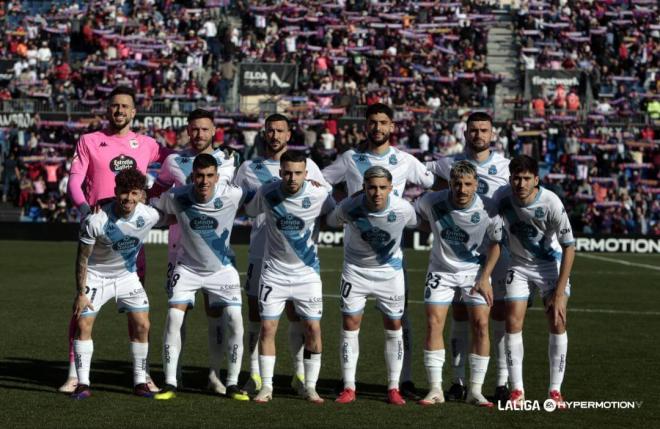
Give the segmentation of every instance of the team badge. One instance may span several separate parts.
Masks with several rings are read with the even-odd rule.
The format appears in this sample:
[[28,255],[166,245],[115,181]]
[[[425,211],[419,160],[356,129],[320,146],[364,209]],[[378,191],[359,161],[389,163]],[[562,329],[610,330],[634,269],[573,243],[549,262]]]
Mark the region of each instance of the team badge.
[[497,169],[495,165],[491,165],[488,170],[488,174],[491,175],[493,175],[497,174]]
[[470,220],[473,224],[478,224],[480,221],[480,215],[478,212],[473,214]]
[[534,216],[539,219],[543,218],[545,213],[543,209],[540,207],[539,207],[535,209]]
[[255,162],[254,167],[256,170],[260,170],[263,169],[263,164],[260,162]]
[[302,207],[305,209],[309,209],[311,206],[311,202],[309,198],[307,197],[305,197],[302,202]]
[[130,147],[134,149],[135,149],[139,147],[139,143],[137,139],[130,139],[129,142]]
[[220,198],[216,198],[214,201],[214,208],[217,209],[221,209],[223,206],[223,204]]
[[139,216],[136,221],[136,224],[137,228],[141,228],[144,227],[145,223],[145,221],[143,217],[141,216]]
[[366,162],[366,156],[364,154],[360,154],[358,157],[358,161],[361,162]]
[[190,158],[186,157],[181,157],[180,156],[179,161],[181,164],[185,164],[190,162]]
[[388,214],[387,219],[387,221],[390,223],[392,223],[396,221],[397,219],[397,217],[394,211],[392,211]]
[[392,154],[389,158],[389,164],[392,165],[397,165],[398,162],[395,154]]
[[393,193],[394,195],[398,197],[399,195],[399,194],[398,190],[394,190]]

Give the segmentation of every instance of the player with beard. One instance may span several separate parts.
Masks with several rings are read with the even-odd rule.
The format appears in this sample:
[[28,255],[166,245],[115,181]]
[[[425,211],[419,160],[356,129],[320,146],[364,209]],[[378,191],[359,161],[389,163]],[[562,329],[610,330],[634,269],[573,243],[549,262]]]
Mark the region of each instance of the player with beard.
[[[390,107],[380,103],[368,106],[366,113],[366,126],[367,142],[358,149],[351,149],[339,155],[335,161],[323,170],[323,174],[327,181],[334,185],[342,182],[346,182],[348,194],[352,195],[362,189],[364,173],[372,166],[382,166],[392,174],[392,195],[402,197],[407,183],[429,188],[433,185],[434,178],[424,165],[413,156],[390,145],[390,138],[395,128],[393,120],[394,113]],[[406,311],[402,318],[404,345],[404,359],[401,377],[402,382],[400,388],[402,394],[412,400],[418,399],[412,379],[412,332],[406,304]],[[406,288],[406,303],[408,293]]]
[[[180,152],[171,154],[165,160],[155,183],[150,192],[150,196],[156,196],[173,187],[179,187],[191,183],[191,176],[193,163],[196,156],[202,153],[211,154],[218,162],[217,171],[220,184],[227,184],[232,181],[240,158],[237,153],[213,146],[213,138],[215,134],[215,129],[213,113],[202,109],[197,109],[188,114],[188,124],[186,129],[190,142],[190,147]],[[208,388],[212,391],[221,395],[226,394],[226,388],[219,378],[219,369],[224,353],[224,341],[226,328],[222,317],[222,308],[218,307],[210,308],[208,294],[204,293],[204,305],[207,316],[208,326],[208,341],[210,365]],[[174,271],[181,233],[181,229],[178,224],[174,224],[169,227],[168,242],[167,288]],[[183,322],[181,335],[182,339],[182,347],[185,340],[185,321]],[[178,377],[181,386],[181,373]]]
[[[427,168],[438,177],[436,188],[440,189],[448,187],[451,167],[458,161],[467,160],[475,166],[478,178],[477,194],[481,197],[492,198],[495,192],[509,183],[509,160],[490,149],[492,138],[492,118],[485,112],[474,112],[467,118],[467,128],[465,133],[466,145],[464,153],[427,163]],[[500,402],[508,400],[509,392],[507,385],[508,373],[505,352],[505,307],[504,303],[505,287],[504,282],[509,261],[509,253],[506,247],[506,237],[505,235],[500,257],[492,275],[494,301],[490,311],[493,327],[493,339],[497,366],[495,400]],[[451,335],[453,382],[446,394],[446,399],[452,401],[461,401],[466,399],[467,393],[465,378],[465,369],[469,345],[469,329],[468,312],[458,293],[452,305],[452,316]]]
[[[153,138],[132,132],[130,126],[136,114],[134,89],[126,87],[116,87],[107,98],[107,113],[108,127],[102,130],[82,135],[77,144],[71,167],[68,185],[68,195],[81,214],[81,221],[90,212],[90,208],[114,196],[114,182],[116,174],[125,169],[134,168],[145,174],[150,163],[162,161],[168,153],[167,149],[160,146]],[[69,375],[67,381],[58,390],[62,392],[69,393],[76,389],[77,382],[72,345],[76,326],[75,319],[72,318],[69,327]],[[142,284],[145,285],[145,262],[144,249],[138,256],[138,275]],[[148,385],[153,392],[159,390],[147,375]]]
[[[243,388],[251,394],[258,392],[262,385],[259,367],[258,341],[261,323],[258,306],[258,294],[261,275],[261,262],[263,258],[266,237],[264,228],[265,214],[260,214],[254,220],[251,230],[247,276],[245,287],[248,298],[249,319],[248,328],[248,348],[250,356],[250,378]],[[265,119],[265,145],[266,157],[246,161],[241,165],[236,174],[234,183],[245,189],[256,191],[264,185],[273,181],[279,180],[280,158],[286,152],[291,135],[290,123],[286,116],[274,113]],[[291,385],[299,394],[304,395],[303,334],[302,324],[289,301],[286,306],[286,311],[289,322],[288,336],[291,355],[294,368]],[[330,192],[332,188],[325,180],[319,168],[311,159],[306,159],[307,180],[318,182]]]

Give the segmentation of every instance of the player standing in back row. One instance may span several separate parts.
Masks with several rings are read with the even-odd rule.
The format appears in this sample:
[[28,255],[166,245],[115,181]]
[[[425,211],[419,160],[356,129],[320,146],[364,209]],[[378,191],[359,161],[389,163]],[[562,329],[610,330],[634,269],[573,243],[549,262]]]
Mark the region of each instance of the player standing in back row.
[[510,162],[511,187],[500,189],[495,196],[505,227],[509,234],[509,247],[511,254],[511,261],[506,280],[506,353],[512,391],[509,400],[514,407],[520,407],[525,401],[522,365],[524,351],[522,330],[529,296],[535,290],[539,290],[545,307],[549,331],[549,354],[550,377],[548,396],[562,409],[565,405],[560,391],[566,367],[567,345],[566,323],[567,301],[570,294],[569,277],[575,257],[574,239],[568,216],[560,199],[552,192],[539,186],[538,165],[535,159],[521,154]]
[[[349,196],[362,189],[364,173],[371,167],[376,165],[386,168],[392,175],[393,195],[402,197],[407,183],[415,184],[424,188],[430,188],[433,184],[434,178],[424,165],[413,156],[390,145],[390,138],[395,128],[393,120],[394,113],[390,107],[377,102],[366,109],[366,126],[367,142],[363,150],[349,150],[340,155],[332,164],[323,170],[323,175],[330,184],[346,183]],[[400,388],[402,394],[411,399],[417,399],[415,387],[412,381],[412,333],[406,307],[402,320],[404,343],[404,359],[401,377],[402,381]]]
[[[465,135],[466,145],[463,153],[427,163],[427,168],[438,177],[438,188],[445,188],[449,184],[451,167],[456,161],[467,160],[475,166],[478,178],[477,194],[481,197],[492,198],[495,192],[509,183],[509,160],[490,149],[493,135],[491,116],[484,112],[474,112],[468,116]],[[505,330],[505,287],[504,283],[509,262],[509,253],[506,247],[506,236],[504,238],[499,259],[492,274],[493,297],[494,301],[490,311],[493,327],[493,340],[497,365],[495,394],[494,399],[499,402],[508,400],[509,392],[507,385],[508,373],[506,361],[504,340]],[[450,401],[460,401],[466,399],[467,391],[465,379],[465,369],[469,345],[469,325],[467,307],[460,299],[458,294],[452,304],[451,340],[453,380],[445,398]]]
[[[77,144],[70,172],[70,178],[68,184],[68,195],[81,214],[81,221],[90,212],[90,208],[104,200],[114,197],[115,176],[122,170],[134,168],[145,174],[150,163],[162,161],[168,153],[167,149],[161,147],[153,138],[132,132],[130,126],[136,114],[134,90],[127,87],[117,87],[108,96],[107,115],[108,125],[106,129],[86,134],[81,137]],[[73,336],[76,324],[72,317],[69,330],[70,350],[69,376],[65,384],[60,387],[60,392],[71,392],[75,389],[77,381],[73,356]],[[138,275],[143,285],[145,277],[145,261],[144,250],[137,256]],[[158,390],[147,373],[147,379],[152,391]]]

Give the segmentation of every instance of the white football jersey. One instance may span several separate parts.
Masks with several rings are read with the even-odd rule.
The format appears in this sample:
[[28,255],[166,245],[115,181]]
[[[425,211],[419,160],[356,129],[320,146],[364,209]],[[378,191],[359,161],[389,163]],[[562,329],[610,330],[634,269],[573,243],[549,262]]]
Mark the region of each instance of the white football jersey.
[[324,176],[329,183],[334,185],[346,181],[348,195],[352,195],[363,188],[363,177],[367,169],[373,166],[381,166],[387,169],[392,175],[393,195],[402,197],[407,182],[429,189],[433,185],[434,179],[433,174],[418,160],[412,155],[390,146],[389,151],[382,155],[376,155],[369,152],[357,152],[351,149],[338,156],[336,160],[322,171]]
[[100,276],[117,276],[130,272],[136,272],[136,264],[137,256],[152,227],[159,221],[159,214],[157,210],[142,203],[138,203],[132,215],[127,219],[115,215],[113,210],[116,203],[112,202],[103,206],[101,211],[87,217],[81,224],[80,237],[81,242],[90,245],[95,245],[88,262],[88,270]]
[[504,157],[497,152],[491,151],[489,158],[481,164],[467,157],[466,153],[459,154],[454,156],[445,157],[431,162],[426,162],[427,169],[439,177],[449,182],[450,178],[450,171],[453,164],[457,161],[464,160],[468,160],[476,167],[478,179],[478,184],[477,193],[481,196],[491,198],[498,189],[509,184],[509,166],[510,160]]
[[[197,154],[191,149],[187,149],[180,152],[168,155],[163,164],[157,179],[157,183],[166,188],[180,186],[191,183],[191,177],[193,162]],[[223,150],[217,149],[211,153],[218,162],[218,173],[221,183],[230,183],[233,179],[239,160],[239,155],[233,152],[230,156]]]
[[495,205],[489,200],[484,200],[476,194],[474,200],[470,206],[464,209],[456,208],[451,201],[451,193],[448,189],[437,192],[427,193],[416,201],[416,209],[421,218],[429,222],[434,237],[429,266],[429,272],[465,273],[471,274],[477,272],[480,266],[485,261],[486,253],[480,253],[482,244],[486,238],[499,243],[502,238],[502,219],[498,216]]
[[234,255],[230,247],[230,237],[237,210],[243,202],[245,194],[242,189],[233,185],[217,183],[213,197],[206,203],[198,203],[194,195],[193,185],[188,185],[172,189],[158,200],[155,206],[164,213],[176,215],[181,231],[177,263],[199,274],[214,273],[228,266],[234,266]]
[[417,223],[417,217],[413,206],[402,198],[390,194],[387,207],[377,212],[370,212],[366,205],[366,198],[363,193],[343,200],[328,216],[327,221],[328,225],[336,227],[346,224],[344,239],[344,262],[360,267],[373,268],[382,268],[390,270],[401,270],[403,254],[401,248],[402,235],[405,227],[414,227]]
[[[280,168],[280,161],[278,160],[257,158],[257,159],[245,161],[239,168],[236,173],[234,180],[235,184],[243,189],[255,192],[262,186],[268,183],[280,180],[279,174]],[[263,227],[266,215],[262,213],[255,218],[251,228],[250,243],[248,258],[251,261],[259,260],[263,257],[266,237]],[[319,182],[328,192],[332,192],[332,187],[324,178],[317,164],[312,160],[308,158],[306,162],[307,166],[307,179]]]
[[288,196],[281,191],[280,180],[263,185],[258,191],[255,196],[246,206],[246,212],[249,216],[254,217],[261,213],[265,213],[265,222],[263,227],[266,235],[263,263],[280,271],[299,276],[311,272],[320,272],[320,267],[317,251],[316,240],[317,220],[319,216],[327,213],[333,209],[336,203],[326,188],[316,187],[305,181],[298,193]]
[[499,190],[495,195],[500,215],[503,219],[505,228],[508,233],[509,247],[511,254],[511,265],[542,270],[546,268],[556,267],[557,262],[561,260],[562,254],[562,246],[569,246],[575,243],[568,215],[559,197],[547,189],[540,187],[535,200],[527,206],[520,205],[512,193],[511,186]]

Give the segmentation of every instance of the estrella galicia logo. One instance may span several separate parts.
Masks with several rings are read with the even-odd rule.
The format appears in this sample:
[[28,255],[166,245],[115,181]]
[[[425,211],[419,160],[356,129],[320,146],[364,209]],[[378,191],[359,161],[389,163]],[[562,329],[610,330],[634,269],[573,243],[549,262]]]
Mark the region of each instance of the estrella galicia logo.
[[477,192],[479,195],[483,195],[487,194],[489,190],[489,186],[487,182],[481,179],[478,179],[478,183]]
[[204,215],[200,215],[202,216],[195,217],[190,220],[189,224],[192,229],[196,231],[206,231],[215,230],[218,226],[218,221],[211,217]]
[[116,174],[124,170],[137,167],[137,163],[135,159],[131,157],[125,155],[121,155],[114,158],[110,161],[109,167],[112,172]]
[[143,217],[141,216],[139,216],[136,221],[136,225],[138,229],[143,228],[145,224],[145,221]]
[[372,227],[372,228],[361,233],[361,238],[366,242],[373,244],[380,244],[389,242],[392,239],[389,233],[377,227]]
[[389,164],[392,165],[397,165],[398,163],[398,162],[397,158],[395,154],[392,154],[389,158]]
[[287,214],[276,221],[277,228],[282,231],[300,231],[304,229],[305,225],[304,221],[296,216],[291,214]]
[[213,203],[214,204],[214,208],[218,210],[222,208],[223,206],[223,204],[220,198],[216,198]]
[[544,217],[545,213],[543,209],[544,208],[539,207],[537,209],[536,207],[534,214],[535,218],[540,219]]
[[537,230],[533,226],[528,224],[524,222],[519,221],[511,226],[511,233],[519,237],[528,238],[535,238],[537,234]]
[[390,212],[387,217],[387,221],[388,223],[392,223],[396,222],[397,218],[396,214],[394,211],[390,211]]
[[491,165],[488,170],[488,174],[491,175],[493,175],[497,174],[497,169],[495,165]]
[[302,207],[305,209],[309,209],[311,206],[311,202],[309,198],[307,197],[305,197],[302,202]]
[[478,212],[473,214],[470,220],[473,224],[478,224],[480,221],[480,215]]
[[115,242],[112,245],[113,250],[120,252],[132,250],[138,247],[141,241],[136,237],[126,236],[121,239]]
[[460,228],[456,226],[453,226],[442,230],[441,237],[446,241],[452,244],[463,244],[468,242],[469,238],[468,234]]

